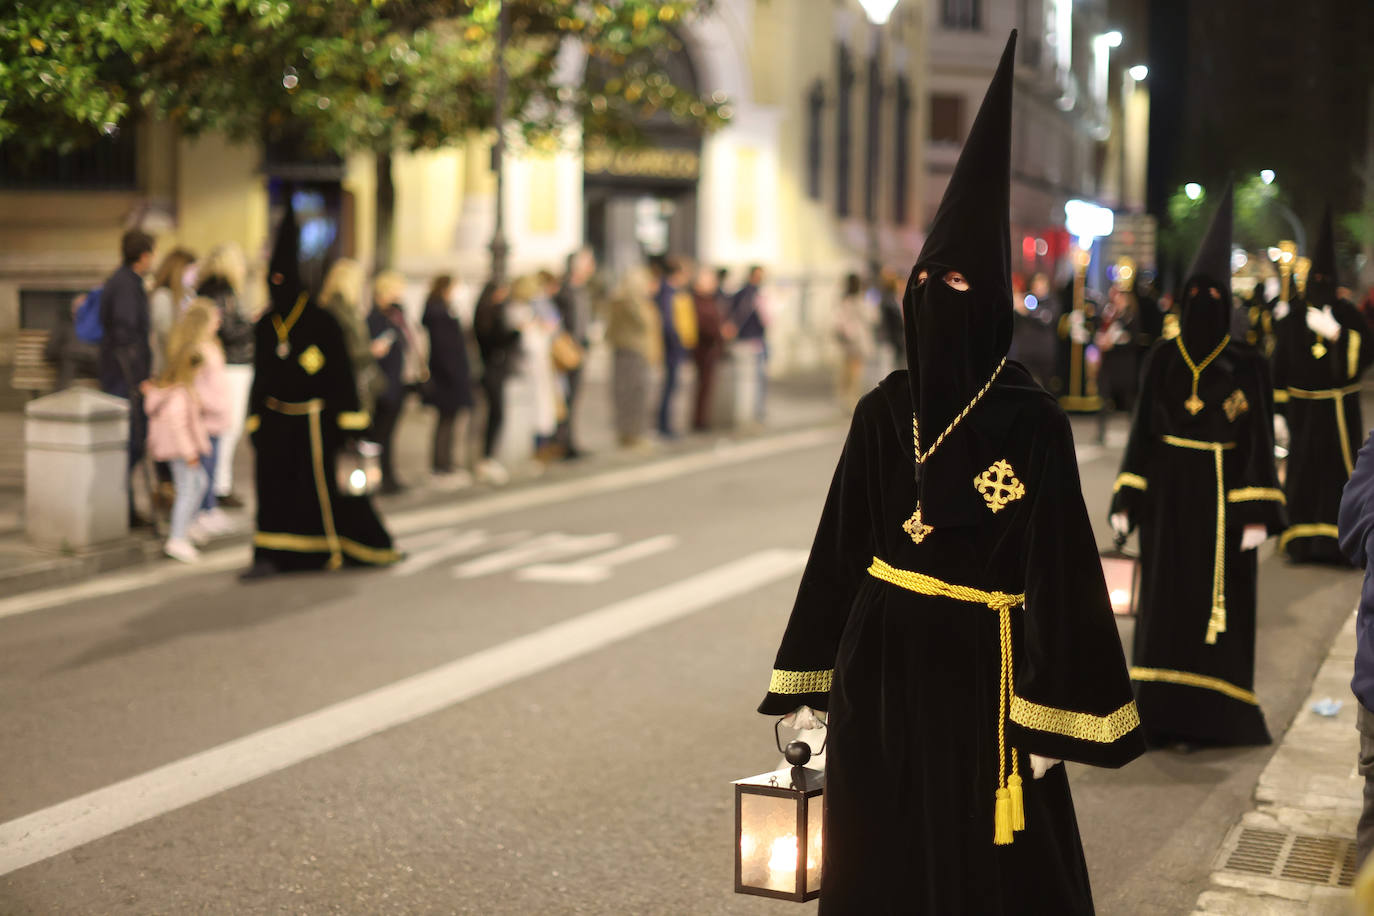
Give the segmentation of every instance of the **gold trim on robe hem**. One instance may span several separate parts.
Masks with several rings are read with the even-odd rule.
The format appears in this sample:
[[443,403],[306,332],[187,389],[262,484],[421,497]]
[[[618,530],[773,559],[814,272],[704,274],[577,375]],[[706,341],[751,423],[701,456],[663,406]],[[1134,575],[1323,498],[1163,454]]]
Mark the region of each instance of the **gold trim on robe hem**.
[[1025,728],[1053,733],[1080,740],[1104,744],[1114,743],[1141,724],[1135,701],[1130,701],[1108,715],[1104,716],[1047,706],[1035,703],[1013,694],[1010,709],[1010,720]]
[[371,424],[369,412],[361,411],[348,411],[340,412],[337,416],[337,424],[340,429],[349,430],[366,430]]
[[1257,697],[1253,692],[1215,677],[1177,670],[1139,667],[1131,667],[1130,672],[1131,679],[1136,681],[1161,682],[1212,690],[1221,693],[1234,699],[1254,705],[1258,705]]
[[1250,501],[1275,501],[1286,505],[1286,497],[1281,490],[1274,488],[1252,487],[1247,487],[1230,490],[1227,494],[1227,502],[1236,503]]
[[1216,442],[1190,439],[1165,434],[1161,440],[1168,445],[1195,450],[1213,452],[1217,492],[1214,566],[1211,611],[1204,640],[1207,645],[1215,644],[1219,635],[1227,630],[1225,595],[1225,550],[1227,494],[1225,487],[1223,455],[1225,451],[1235,447],[1235,442]]
[[259,415],[255,414],[247,416],[244,425],[244,429],[249,435],[255,432],[260,428],[261,419]]
[[1148,483],[1145,477],[1134,474],[1122,472],[1116,479],[1113,488],[1113,495],[1124,487],[1128,487],[1142,491],[1148,490]]
[[[287,533],[257,532],[253,540],[254,545],[265,549],[303,553],[330,553],[330,542],[327,537],[320,535],[303,535]],[[338,538],[339,546],[342,552],[360,561],[377,565],[387,565],[397,562],[401,559],[400,553],[394,549],[374,548],[358,543],[347,538]]]
[[768,692],[785,695],[793,695],[829,692],[833,679],[833,669],[806,671],[797,671],[778,669],[772,669]]
[[1339,538],[1339,530],[1336,525],[1320,523],[1294,525],[1285,530],[1280,537],[1279,550],[1284,550],[1290,541],[1296,539],[1314,537],[1324,537]]
[[1350,330],[1348,334],[1347,373],[1348,377],[1353,378],[1357,377],[1360,351],[1361,347],[1361,336],[1358,331]]

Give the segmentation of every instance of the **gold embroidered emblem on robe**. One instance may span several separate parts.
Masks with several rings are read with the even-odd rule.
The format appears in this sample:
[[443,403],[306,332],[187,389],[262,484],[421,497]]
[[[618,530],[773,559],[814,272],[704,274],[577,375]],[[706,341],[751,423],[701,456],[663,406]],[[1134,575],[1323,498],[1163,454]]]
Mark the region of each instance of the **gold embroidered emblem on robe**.
[[298,359],[300,365],[310,376],[316,374],[325,365],[325,359],[319,348],[312,344],[302,353]]
[[1024,484],[1016,477],[1014,469],[1005,459],[1000,459],[974,479],[974,485],[993,513],[998,513],[1010,503],[1024,497],[1026,492]]
[[1235,422],[1238,417],[1248,411],[1250,406],[1243,392],[1238,388],[1223,402],[1223,407],[1229,422]]

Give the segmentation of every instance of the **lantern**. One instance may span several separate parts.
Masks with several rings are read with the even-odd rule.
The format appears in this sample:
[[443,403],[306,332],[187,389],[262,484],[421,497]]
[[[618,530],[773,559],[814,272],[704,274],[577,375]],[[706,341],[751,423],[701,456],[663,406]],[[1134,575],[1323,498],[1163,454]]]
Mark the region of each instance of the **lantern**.
[[1129,616],[1135,614],[1138,603],[1140,587],[1139,557],[1128,553],[1124,549],[1126,537],[1118,534],[1115,539],[1113,550],[1103,551],[1100,555],[1104,577],[1107,585],[1113,613],[1118,615]]
[[777,742],[791,768],[735,781],[735,892],[801,902],[819,897],[821,880],[823,771],[805,767],[813,753],[807,743],[793,740],[784,749],[778,736]]
[[350,496],[360,496],[373,494],[378,490],[381,480],[381,466],[380,462],[381,446],[376,443],[354,439],[341,448],[336,459],[336,487],[341,495]]

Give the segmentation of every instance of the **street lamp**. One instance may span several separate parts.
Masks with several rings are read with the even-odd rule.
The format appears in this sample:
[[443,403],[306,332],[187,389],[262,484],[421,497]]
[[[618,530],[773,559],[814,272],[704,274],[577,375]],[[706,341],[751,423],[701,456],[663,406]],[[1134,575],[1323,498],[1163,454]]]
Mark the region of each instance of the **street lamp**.
[[1122,33],[1118,30],[1112,30],[1105,33],[1101,36],[1102,41],[1110,48],[1116,48],[1121,46],[1123,39]]
[[495,82],[493,94],[493,117],[496,134],[491,153],[491,167],[496,179],[494,224],[490,246],[491,256],[491,281],[499,285],[504,284],[506,280],[509,245],[505,235],[504,178],[506,100],[508,89],[508,74],[504,58],[510,31],[509,3],[500,2],[496,50]]
[[1148,77],[1149,69],[1147,65],[1139,64],[1129,68],[1128,72],[1131,78],[1136,82],[1142,82]]
[[1203,196],[1203,189],[1201,185],[1195,182],[1188,182],[1184,187],[1185,194],[1191,201],[1196,201]]
[[868,98],[865,179],[865,217],[868,223],[867,260],[872,282],[877,285],[881,268],[881,257],[878,224],[877,189],[877,173],[880,160],[880,126],[883,89],[880,56],[880,27],[887,22],[899,0],[861,0],[861,4],[872,26],[868,72]]
[[1270,185],[1274,182],[1276,175],[1273,169],[1262,169],[1259,174],[1262,180],[1265,185]]
[[899,0],[860,0],[861,5],[870,21],[875,25],[882,25],[886,23]]

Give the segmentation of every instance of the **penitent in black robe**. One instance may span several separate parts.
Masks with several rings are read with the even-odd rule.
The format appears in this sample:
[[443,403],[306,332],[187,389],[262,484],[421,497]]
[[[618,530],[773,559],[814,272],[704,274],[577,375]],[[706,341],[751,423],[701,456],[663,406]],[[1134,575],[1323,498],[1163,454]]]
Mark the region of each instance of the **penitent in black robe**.
[[359,436],[371,419],[362,411],[343,332],[336,319],[312,302],[305,303],[289,329],[285,355],[279,355],[279,339],[273,314],[285,321],[291,316],[269,311],[256,325],[255,375],[250,397],[250,415],[247,426],[256,450],[257,528],[254,539],[255,562],[266,562],[283,571],[336,568],[341,565],[389,565],[400,558],[368,497],[341,496],[335,482],[337,452],[349,436]]
[[1336,300],[1331,307],[1342,328],[1336,341],[1321,340],[1306,326],[1306,302],[1296,300],[1289,315],[1278,323],[1278,344],[1274,360],[1275,396],[1288,420],[1290,443],[1285,483],[1290,527],[1281,535],[1280,546],[1293,561],[1346,564],[1337,542],[1337,521],[1342,491],[1349,477],[1364,434],[1360,401],[1360,377],[1374,357],[1366,322],[1352,303]]
[[1282,501],[1273,460],[1272,397],[1266,362],[1251,346],[1233,342],[1199,375],[1198,396],[1205,406],[1194,416],[1186,407],[1193,379],[1175,339],[1159,341],[1150,351],[1142,377],[1142,392],[1116,486],[1111,511],[1126,513],[1140,533],[1141,589],[1133,644],[1131,673],[1147,742],[1152,746],[1186,743],[1230,745],[1268,744],[1270,737],[1253,691],[1257,568],[1256,550],[1240,551],[1242,528],[1250,524],[1264,525],[1272,536],[1283,529]]
[[[760,713],[783,715],[803,704],[829,711],[821,912],[826,914],[1091,913],[1091,892],[1065,770],[1056,765],[1040,780],[1031,779],[1028,754],[1119,767],[1144,751],[1122,653],[1081,491],[1070,427],[1060,406],[1017,364],[1009,362],[994,387],[959,427],[960,444],[971,462],[964,492],[945,496],[968,523],[937,528],[918,545],[903,528],[918,497],[913,471],[912,396],[905,369],[892,374],[857,407]],[[999,611],[976,599],[926,595],[902,586],[912,573],[1022,601],[1008,611],[1012,667],[1009,714],[1001,714],[1001,620]],[[1008,846],[994,844],[994,803],[1003,776],[998,741],[1024,780],[1024,827]]]

